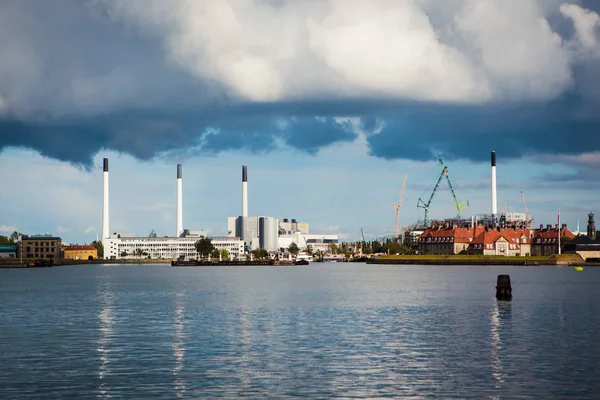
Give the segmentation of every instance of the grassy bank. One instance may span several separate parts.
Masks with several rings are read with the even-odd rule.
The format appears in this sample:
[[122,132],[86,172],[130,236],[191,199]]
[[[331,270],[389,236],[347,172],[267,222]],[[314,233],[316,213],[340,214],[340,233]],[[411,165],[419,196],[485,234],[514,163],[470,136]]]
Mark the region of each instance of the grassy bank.
[[576,265],[584,263],[580,256],[576,254],[563,254],[565,255],[541,256],[519,256],[465,255],[395,255],[383,256],[367,261],[371,264],[410,264],[433,265]]

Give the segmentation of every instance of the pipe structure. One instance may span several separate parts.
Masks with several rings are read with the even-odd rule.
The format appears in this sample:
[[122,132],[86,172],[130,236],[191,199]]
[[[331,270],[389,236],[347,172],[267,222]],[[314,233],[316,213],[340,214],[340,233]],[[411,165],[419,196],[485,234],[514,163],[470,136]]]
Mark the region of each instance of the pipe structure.
[[497,203],[496,180],[496,154],[494,150],[491,153],[491,212],[494,219],[496,218],[497,212]]
[[248,217],[248,201],[247,180],[247,166],[243,164],[242,169],[242,217]]
[[177,208],[176,213],[177,211],[176,222],[176,237],[179,237],[183,232],[182,204],[182,165],[178,163],[177,168]]
[[108,162],[108,158],[103,158],[103,189],[102,212],[102,240],[108,239],[110,235],[109,224],[109,177]]

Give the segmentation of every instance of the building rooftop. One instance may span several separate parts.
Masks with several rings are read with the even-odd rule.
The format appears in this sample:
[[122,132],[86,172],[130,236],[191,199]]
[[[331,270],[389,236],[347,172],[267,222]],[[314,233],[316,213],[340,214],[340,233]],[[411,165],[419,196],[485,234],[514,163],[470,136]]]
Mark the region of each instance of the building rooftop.
[[61,238],[60,237],[56,237],[49,235],[38,235],[26,236],[24,235],[22,239],[25,240],[61,240]]
[[17,252],[17,245],[0,245],[0,252],[5,253]]
[[96,250],[96,247],[91,245],[69,245],[71,246],[66,246],[62,249],[65,250]]

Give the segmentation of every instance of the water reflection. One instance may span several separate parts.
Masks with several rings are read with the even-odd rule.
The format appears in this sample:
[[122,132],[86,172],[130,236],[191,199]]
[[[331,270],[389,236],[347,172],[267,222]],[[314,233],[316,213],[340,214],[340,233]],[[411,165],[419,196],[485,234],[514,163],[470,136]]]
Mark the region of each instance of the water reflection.
[[[491,365],[492,375],[495,381],[495,389],[501,389],[504,382],[505,373],[503,370],[502,360],[500,354],[503,348],[502,335],[503,327],[506,321],[510,318],[511,302],[508,301],[496,300],[496,307],[491,308],[491,317],[490,321],[491,329]],[[495,399],[499,399],[500,397],[496,395]]]
[[243,389],[247,389],[251,384],[253,371],[252,362],[254,356],[251,349],[252,345],[251,321],[250,310],[244,305],[240,310],[239,318],[240,328],[239,332],[240,350],[241,350],[238,370],[241,384]]
[[185,318],[185,299],[182,294],[178,293],[175,298],[174,323],[175,331],[172,346],[173,355],[175,359],[175,365],[172,371],[174,378],[174,388],[177,398],[183,398],[186,391],[186,383],[182,371],[184,365],[186,338],[184,322]]
[[110,371],[110,358],[109,360],[110,351],[109,346],[112,340],[114,327],[114,299],[110,289],[105,288],[101,290],[100,299],[100,311],[98,316],[99,320],[98,328],[100,335],[97,344],[97,351],[100,361],[98,374],[98,378],[100,382],[99,387],[99,398],[111,398],[106,380],[106,376]]

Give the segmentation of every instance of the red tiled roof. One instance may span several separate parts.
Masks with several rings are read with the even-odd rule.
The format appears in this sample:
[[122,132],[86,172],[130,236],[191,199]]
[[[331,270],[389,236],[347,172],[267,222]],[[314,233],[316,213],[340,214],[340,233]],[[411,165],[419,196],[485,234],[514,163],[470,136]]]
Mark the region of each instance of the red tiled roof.
[[93,246],[91,245],[70,245],[72,246],[67,246],[62,249],[64,250],[93,250],[97,249]]
[[452,241],[456,243],[489,244],[494,244],[502,237],[507,241],[512,244],[520,245],[525,238],[527,244],[531,242],[530,230],[526,229],[513,229],[511,228],[498,230],[492,229],[487,229],[483,226],[479,225],[472,229],[468,228],[451,227],[447,228],[428,228],[420,237],[425,238],[430,236],[435,239],[436,238],[453,237]]
[[[534,233],[534,237],[538,237],[546,239],[546,238],[550,239],[551,238],[557,239],[558,237],[558,229],[556,228],[552,228],[550,229],[535,229]],[[575,236],[570,230],[566,229],[562,229],[560,230],[561,234],[561,237],[565,237],[574,238]]]
[[429,228],[420,236],[423,238],[430,236],[433,238],[441,238],[452,237],[454,242],[469,242],[472,235],[468,228],[451,227],[449,228]]

